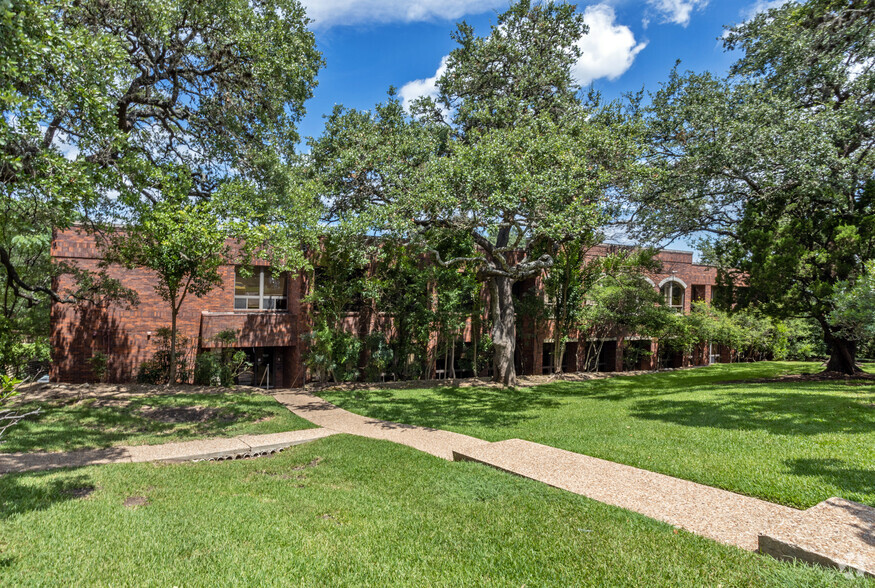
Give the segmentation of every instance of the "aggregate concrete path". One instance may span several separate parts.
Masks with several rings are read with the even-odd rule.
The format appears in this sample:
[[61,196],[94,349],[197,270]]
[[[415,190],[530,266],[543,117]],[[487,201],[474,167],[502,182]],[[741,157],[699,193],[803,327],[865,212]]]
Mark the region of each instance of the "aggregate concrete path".
[[174,462],[251,456],[271,453],[290,446],[334,435],[336,431],[319,428],[260,435],[242,435],[237,437],[162,444],[158,445],[123,446],[103,449],[83,450],[68,452],[49,452],[0,454],[0,474],[26,472],[67,467],[78,467],[114,463],[134,463],[154,461]]
[[752,551],[757,550],[759,533],[783,521],[796,520],[802,511],[754,498],[653,472],[519,439],[513,439],[466,451],[455,451],[456,459],[475,461],[609,504],[633,511],[718,541]]
[[662,521],[723,543],[785,559],[797,559],[875,576],[875,509],[838,498],[832,498],[810,509],[803,511],[682,479],[518,439],[491,443],[465,435],[430,428],[383,421],[351,413],[306,392],[289,390],[274,397],[297,415],[329,430],[404,444],[445,459],[475,461]]
[[321,427],[339,432],[377,439],[386,440],[409,446],[447,460],[453,460],[453,452],[469,450],[478,447],[489,445],[489,442],[462,434],[425,427],[402,424],[365,417],[349,412],[309,393],[301,391],[287,391],[275,395],[276,400],[283,404],[295,414]]

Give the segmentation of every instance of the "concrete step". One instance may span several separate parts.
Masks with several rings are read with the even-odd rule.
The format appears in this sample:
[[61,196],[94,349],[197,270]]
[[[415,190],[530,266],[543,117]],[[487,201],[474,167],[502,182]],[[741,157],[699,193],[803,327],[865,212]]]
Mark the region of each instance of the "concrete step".
[[768,529],[759,536],[759,551],[780,559],[795,559],[836,568],[875,578],[875,508],[837,497],[833,497],[803,512],[798,520],[785,522]]

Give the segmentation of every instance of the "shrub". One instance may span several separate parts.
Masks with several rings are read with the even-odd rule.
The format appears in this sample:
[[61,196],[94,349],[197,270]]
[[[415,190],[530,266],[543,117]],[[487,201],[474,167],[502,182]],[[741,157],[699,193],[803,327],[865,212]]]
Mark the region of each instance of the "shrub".
[[[156,330],[156,350],[152,358],[140,364],[137,376],[137,382],[143,384],[161,384],[168,383],[170,369],[170,348],[171,330],[165,327]],[[188,347],[189,340],[184,335],[177,333],[177,367],[176,372],[178,381],[188,381],[188,359],[185,351]]]
[[228,347],[237,340],[237,332],[232,329],[227,329],[217,333],[213,340],[223,346],[198,355],[195,361],[194,380],[195,384],[202,385],[232,387],[239,375],[252,368],[252,364],[248,360],[244,351]]
[[89,361],[94,378],[99,382],[105,382],[108,371],[108,356],[102,352],[98,351],[93,353]]

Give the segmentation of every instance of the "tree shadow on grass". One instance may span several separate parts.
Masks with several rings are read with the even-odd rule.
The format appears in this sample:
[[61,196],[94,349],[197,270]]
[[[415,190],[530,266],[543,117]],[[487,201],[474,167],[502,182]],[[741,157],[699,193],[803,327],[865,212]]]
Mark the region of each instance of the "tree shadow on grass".
[[[40,407],[41,413],[22,421],[10,430],[0,452],[61,451],[107,447],[127,441],[133,436],[144,435],[173,434],[176,440],[185,440],[207,436],[220,436],[228,429],[245,421],[254,421],[284,413],[279,405],[273,406],[270,400],[260,396],[242,394],[224,398],[215,394],[147,396],[136,398],[124,406],[104,406],[86,401],[68,403],[60,406],[49,403],[23,405],[20,410]],[[189,406],[221,407],[223,416],[199,422],[169,422],[153,418],[143,411],[144,407],[164,408]]]
[[821,367],[810,365],[792,365],[777,363],[751,363],[747,364],[715,364],[711,366],[665,372],[642,374],[625,376],[617,375],[602,379],[579,381],[554,382],[540,387],[546,394],[559,397],[573,397],[615,401],[644,397],[664,396],[681,392],[688,392],[698,388],[731,385],[749,381],[755,378],[776,378],[787,374],[800,373],[808,374],[819,371]]
[[[875,469],[848,466],[844,460],[833,458],[800,458],[784,460],[784,464],[787,466],[789,474],[816,478],[827,484],[840,488],[842,492],[841,497],[866,503],[867,505],[875,507]],[[875,541],[875,533],[871,537]]]
[[704,400],[654,398],[638,402],[630,409],[630,415],[636,418],[659,421],[693,427],[705,427],[738,430],[760,430],[782,435],[813,435],[825,433],[872,433],[875,429],[875,410],[860,402],[841,396],[766,388],[759,390],[718,394]]
[[[25,513],[47,509],[57,503],[87,498],[96,488],[91,477],[80,472],[72,471],[68,472],[46,472],[0,475],[0,521]],[[51,478],[44,482],[43,478]]]
[[365,398],[356,397],[354,392],[348,391],[338,392],[339,404],[346,409],[378,419],[393,422],[437,428],[465,426],[505,427],[538,417],[533,411],[560,407],[561,403],[548,397],[538,388],[510,389],[463,387],[444,387],[429,390],[427,394],[417,397],[398,397],[387,391],[368,393]]

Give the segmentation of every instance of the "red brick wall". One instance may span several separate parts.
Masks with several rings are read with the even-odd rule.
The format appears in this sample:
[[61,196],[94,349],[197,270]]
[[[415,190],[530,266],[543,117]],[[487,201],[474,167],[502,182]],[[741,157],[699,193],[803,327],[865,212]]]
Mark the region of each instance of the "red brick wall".
[[[109,356],[109,380],[127,381],[135,377],[140,364],[151,357],[156,348],[156,330],[170,325],[170,308],[155,292],[155,276],[150,270],[110,267],[109,274],[139,293],[140,303],[134,307],[54,304],[51,314],[51,336],[53,359],[51,378],[58,381],[78,382],[94,380],[89,359],[95,352],[103,352]],[[310,309],[301,303],[306,287],[304,278],[289,280],[289,309],[287,313],[257,312],[234,312],[234,265],[220,267],[224,285],[201,298],[190,297],[184,302],[178,320],[179,332],[190,340],[185,354],[193,362],[196,351],[215,345],[210,341],[219,331],[230,328],[238,331],[238,347],[281,347],[283,368],[279,378],[282,386],[301,386],[304,382],[303,356],[307,346],[300,336],[308,331]],[[675,278],[686,286],[685,311],[689,312],[694,286],[704,286],[705,301],[710,301],[716,280],[716,269],[693,263],[693,254],[688,252],[664,251],[657,254],[663,268],[649,277],[657,287],[665,278]],[[102,257],[93,237],[74,229],[56,233],[52,246],[54,261],[75,264],[85,269],[96,270]],[[543,360],[544,341],[553,337],[549,324],[542,332],[534,332],[534,327],[518,334],[518,360],[525,372],[541,373]],[[364,334],[372,330],[392,331],[392,318],[382,315],[351,317],[344,328]],[[590,251],[589,256],[605,255],[613,246],[600,246]],[[62,290],[72,287],[70,277],[64,277],[56,286]],[[617,352],[614,364],[622,363],[622,354]]]
[[[134,378],[141,363],[153,355],[156,345],[156,330],[170,326],[170,307],[155,291],[155,273],[145,269],[128,270],[118,266],[111,266],[108,273],[139,294],[139,305],[127,308],[114,304],[108,306],[55,304],[51,310],[52,380],[72,382],[94,381],[89,359],[97,352],[106,353],[109,359],[109,380],[119,382],[128,381]],[[222,329],[249,327],[241,333],[241,342],[248,344],[261,343],[261,346],[297,347],[299,329],[301,280],[289,280],[289,313],[266,313],[250,324],[233,316],[235,265],[224,265],[219,270],[224,284],[201,298],[191,296],[184,301],[178,319],[179,333],[189,339],[189,346],[184,350],[192,363],[198,348],[210,346],[202,338],[203,313],[229,313],[226,327],[220,317],[209,317],[207,336]],[[73,264],[88,270],[97,270],[101,254],[92,237],[76,229],[55,233],[51,252],[55,261]],[[283,363],[286,368],[283,379],[290,385],[301,379],[300,351],[289,349]],[[71,277],[65,275],[56,286],[62,291],[73,286]],[[252,332],[271,333],[265,339],[269,344],[257,341]]]

